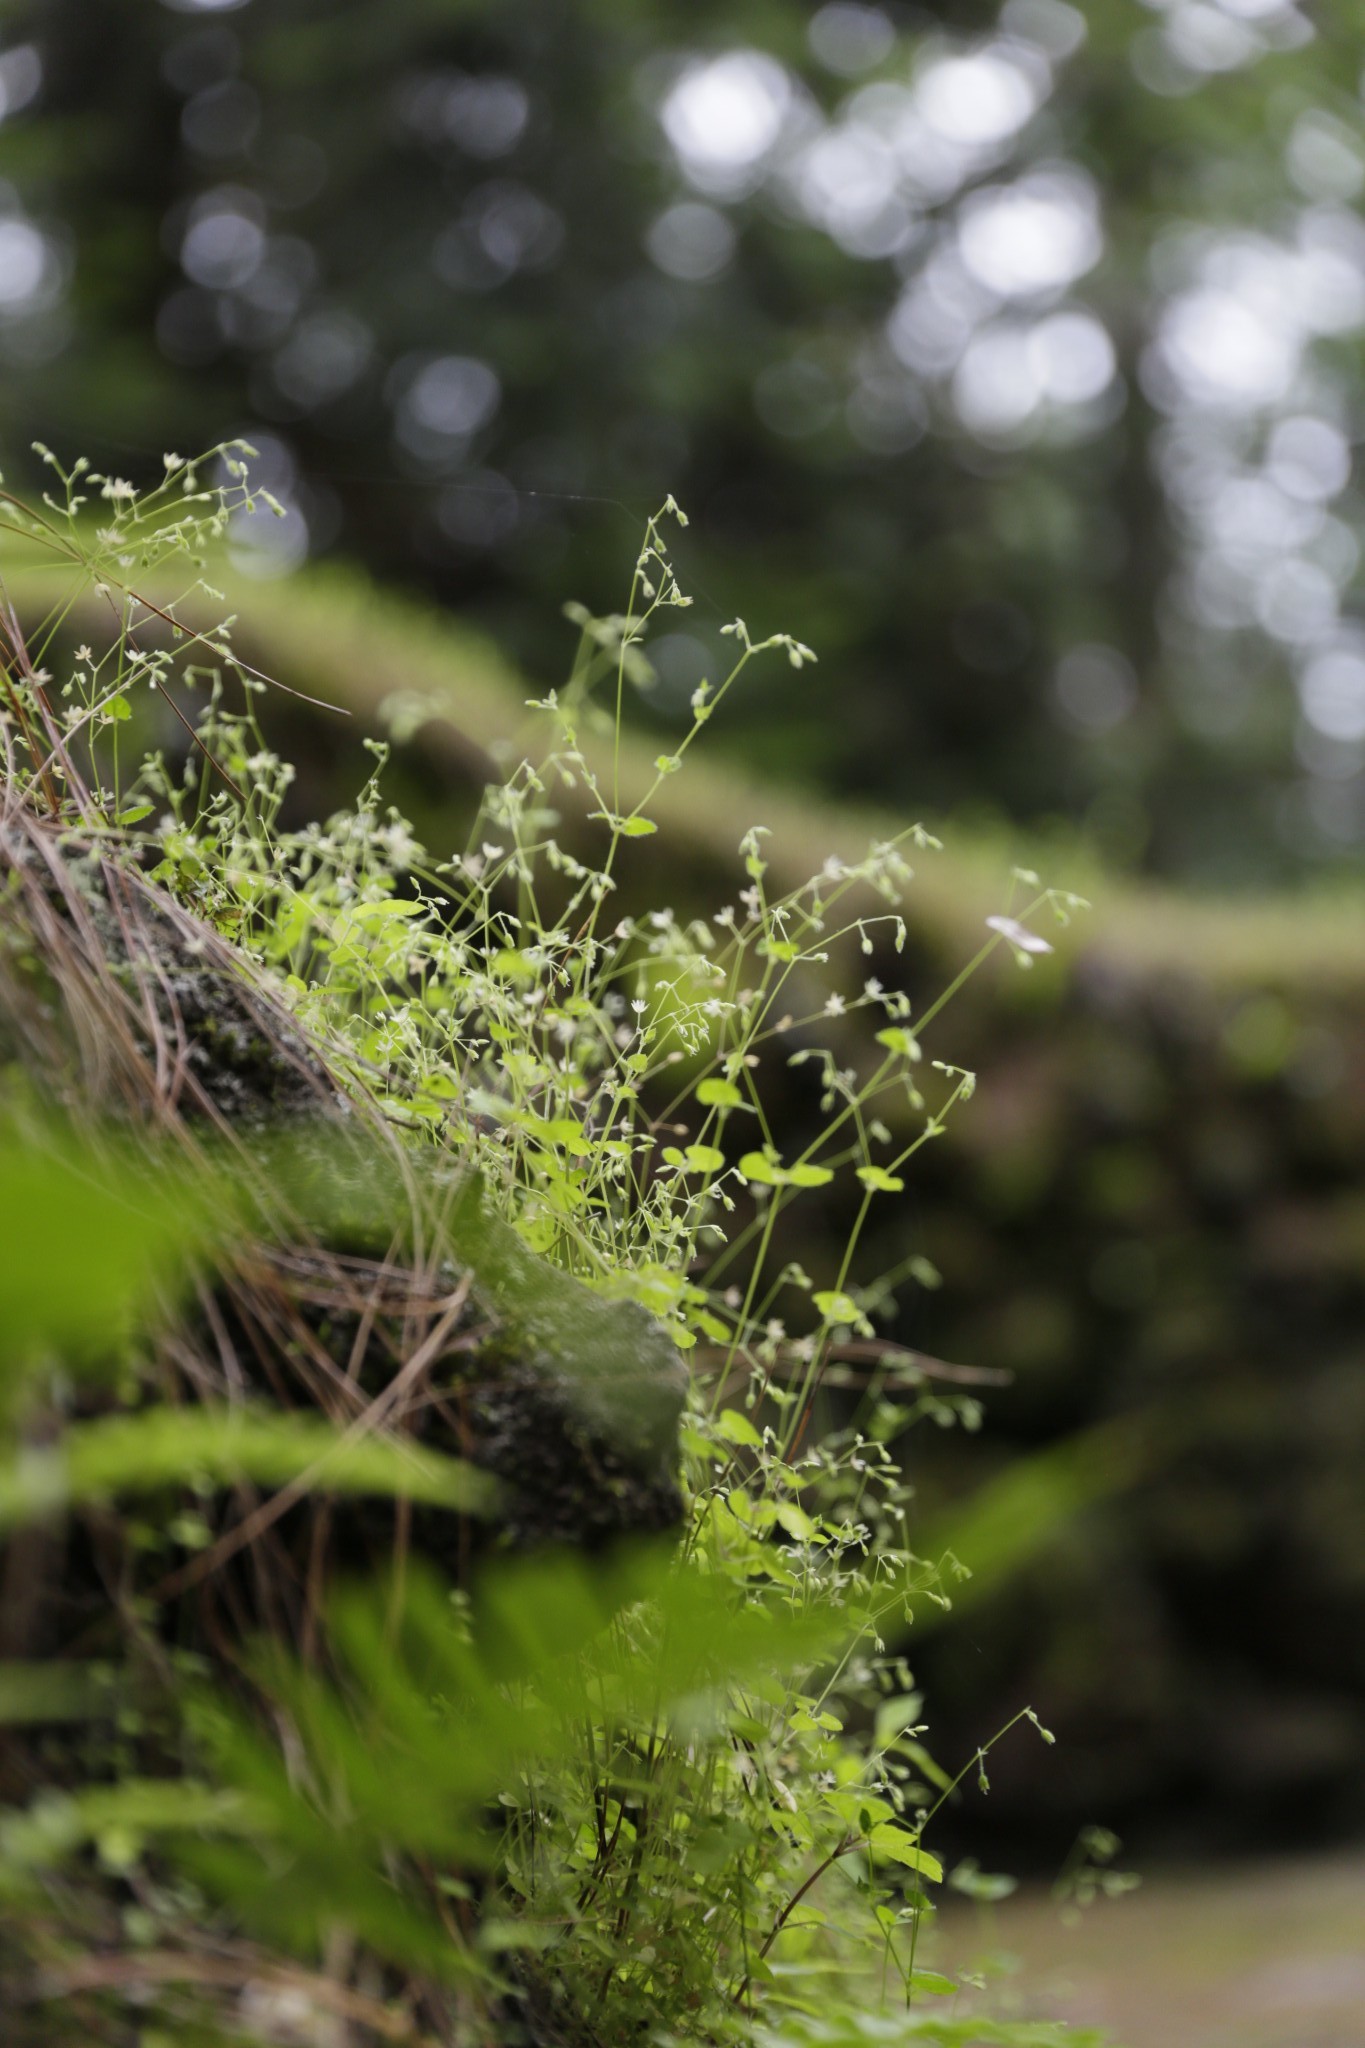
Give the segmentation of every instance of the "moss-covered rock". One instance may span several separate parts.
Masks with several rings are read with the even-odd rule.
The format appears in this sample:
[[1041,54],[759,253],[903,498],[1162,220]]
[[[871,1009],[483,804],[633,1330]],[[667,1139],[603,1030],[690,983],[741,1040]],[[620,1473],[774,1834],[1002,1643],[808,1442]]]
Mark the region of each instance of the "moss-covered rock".
[[687,1380],[676,1347],[635,1304],[606,1300],[546,1264],[488,1211],[472,1181],[426,1200],[429,1159],[392,1132],[353,1074],[343,1076],[299,1027],[277,991],[196,913],[80,837],[18,812],[4,822],[9,887],[0,910],[0,1091],[42,1097],[66,1114],[181,1134],[195,1147],[216,1134],[260,1226],[259,1240],[233,1248],[221,1272],[204,1274],[199,1311],[161,1340],[160,1359],[188,1398],[226,1404],[248,1398],[328,1413],[344,1426],[405,1432],[483,1467],[500,1481],[502,1512],[488,1527],[445,1531],[434,1509],[419,1514],[421,1540],[456,1567],[484,1549],[564,1542],[595,1547],[627,1535],[656,1535],[681,1524],[677,1434]]

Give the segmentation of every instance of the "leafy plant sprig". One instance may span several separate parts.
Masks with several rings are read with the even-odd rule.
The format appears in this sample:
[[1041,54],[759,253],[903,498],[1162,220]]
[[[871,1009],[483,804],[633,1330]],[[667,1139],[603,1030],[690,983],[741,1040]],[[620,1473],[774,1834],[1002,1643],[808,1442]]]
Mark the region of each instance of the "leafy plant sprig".
[[[490,1592],[518,1641],[551,1640],[555,1653],[491,1674],[480,1667],[465,1616],[416,1588],[408,1618],[430,1650],[417,1673],[375,1647],[396,1622],[354,1602],[337,1618],[338,1642],[360,1648],[344,1696],[278,1658],[271,1678],[306,1770],[285,1769],[258,1732],[200,1717],[198,1741],[220,1776],[259,1795],[230,1825],[269,1844],[186,1856],[242,1912],[265,1861],[291,1856],[303,1906],[290,1940],[346,1923],[392,1962],[487,1978],[494,1954],[522,1952],[568,1988],[590,2038],[751,2040],[777,2014],[803,2039],[858,2039],[817,2027],[809,1987],[843,1983],[853,2003],[893,1974],[923,2040],[960,2038],[920,2008],[959,1989],[917,1960],[943,1870],[924,1835],[991,1745],[954,1776],[937,1763],[898,1638],[923,1602],[950,1605],[959,1566],[915,1554],[899,1440],[917,1419],[978,1421],[974,1396],[926,1388],[922,1370],[876,1340],[872,1313],[890,1302],[896,1276],[860,1276],[857,1259],[873,1208],[905,1193],[907,1167],[973,1093],[974,1075],[924,1051],[944,1006],[999,947],[1026,967],[1049,946],[1032,927],[1042,912],[1065,922],[1080,900],[1019,870],[974,959],[920,1012],[885,977],[905,946],[909,856],[939,844],[919,825],[795,884],[778,880],[761,826],[743,835],[736,895],[706,915],[640,908],[627,857],[657,837],[650,807],[754,659],[813,660],[801,643],[731,623],[732,666],[693,695],[689,728],[637,794],[624,786],[627,692],[649,686],[648,634],[663,612],[687,605],[667,542],[672,500],[649,521],[622,614],[569,610],[580,640],[567,685],[533,703],[548,737],[488,790],[460,855],[434,859],[383,795],[384,742],[354,807],[300,828],[283,823],[293,769],[266,742],[257,711],[265,680],[233,655],[228,620],[206,631],[185,623],[214,594],[201,575],[165,597],[137,593],[221,542],[235,508],[252,503],[237,447],[221,452],[223,492],[175,457],[147,496],[75,465],[37,512],[6,499],[10,529],[71,566],[77,583],[32,636],[38,661],[10,665],[6,758],[12,787],[124,850],[286,990],[298,1022],[411,1136],[437,1177],[478,1170],[489,1198],[536,1252],[596,1287],[646,1304],[699,1365],[685,1437],[692,1510],[678,1558],[611,1597],[551,1575]],[[137,699],[169,698],[173,687],[199,699],[191,749],[124,776],[117,744]],[[793,1208],[857,1190],[850,1232],[832,1271],[813,1279],[786,1254]],[[60,687],[43,671],[84,586],[112,605],[117,630],[103,655],[81,645]],[[875,1369],[840,1429],[816,1433],[815,1401],[833,1359],[850,1345],[869,1346]],[[793,1147],[775,1119],[768,1077],[782,1058],[817,1083],[819,1130]],[[487,1886],[472,1947],[459,1911],[475,1868]],[[155,1833],[169,1823],[132,1797],[128,1824]],[[452,1800],[446,1833],[429,1793],[440,1782]],[[390,724],[399,735],[421,708],[398,700]],[[103,524],[88,538],[87,501],[97,487]],[[912,1255],[905,1276],[932,1284],[928,1263]]]

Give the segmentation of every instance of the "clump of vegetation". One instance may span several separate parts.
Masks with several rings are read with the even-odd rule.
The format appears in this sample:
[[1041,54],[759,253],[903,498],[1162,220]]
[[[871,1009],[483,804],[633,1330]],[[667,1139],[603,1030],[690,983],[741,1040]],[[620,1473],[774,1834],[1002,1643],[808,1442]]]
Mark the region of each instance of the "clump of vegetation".
[[[705,921],[630,905],[629,857],[655,838],[648,790],[623,788],[618,747],[628,690],[649,685],[648,632],[683,596],[668,550],[672,502],[649,524],[621,615],[572,614],[581,638],[568,685],[535,705],[548,739],[489,791],[460,856],[435,860],[381,795],[384,746],[355,808],[319,824],[290,817],[291,770],[267,745],[257,708],[267,682],[235,657],[204,558],[250,493],[239,446],[195,466],[172,456],[150,494],[74,467],[39,509],[6,500],[8,532],[73,573],[60,602],[30,630],[4,611],[3,1219],[25,1256],[3,1285],[6,1447],[0,1521],[36,1591],[11,1631],[0,1712],[30,1726],[5,1787],[0,1878],[11,1913],[5,1993],[38,2034],[58,2000],[90,2040],[850,2043],[895,2038],[1043,2045],[1061,2030],[990,2019],[923,1955],[941,1885],[989,1898],[1000,1882],[935,1855],[934,1819],[987,1760],[938,1761],[901,1643],[922,1602],[950,1603],[964,1563],[912,1545],[901,1441],[915,1421],[979,1421],[951,1370],[883,1343],[876,1326],[899,1276],[859,1271],[862,1228],[974,1085],[924,1043],[948,999],[990,949],[1045,950],[1029,919],[1076,906],[1030,877],[945,994],[921,1013],[862,969],[933,840],[919,828],[773,896],[758,828],[741,844],[742,886]],[[843,1175],[860,1188],[856,1220],[836,1270],[809,1276],[789,1251],[792,1212]],[[752,660],[814,658],[784,635],[756,643],[737,619],[731,673],[696,692],[691,730],[655,773],[671,777]],[[813,1069],[818,1115],[795,1142],[769,1125],[763,1075],[779,1059]],[[186,746],[127,765],[126,731],[149,694],[171,706]],[[856,1007],[880,1018],[869,1072],[841,1063],[837,1020]],[[68,648],[67,613],[91,592],[111,615],[101,647]],[[871,1367],[855,1402],[827,1403],[830,1364],[853,1354]],[[80,1304],[55,1280],[88,1260]]]

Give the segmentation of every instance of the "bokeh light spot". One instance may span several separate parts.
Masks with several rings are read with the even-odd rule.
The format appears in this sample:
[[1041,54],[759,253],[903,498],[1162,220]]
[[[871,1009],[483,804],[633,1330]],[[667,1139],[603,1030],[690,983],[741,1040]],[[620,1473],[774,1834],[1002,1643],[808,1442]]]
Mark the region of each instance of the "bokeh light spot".
[[708,189],[743,188],[748,174],[765,159],[778,140],[792,96],[790,77],[777,60],[757,51],[739,50],[717,58],[687,64],[665,97],[659,114],[664,130],[690,178]]
[[1137,678],[1131,664],[1116,648],[1100,643],[1086,643],[1072,648],[1057,665],[1052,683],[1056,705],[1066,723],[1086,735],[1106,734],[1130,716],[1138,701]]
[[808,26],[807,37],[812,53],[825,68],[841,76],[853,77],[876,67],[889,57],[896,44],[896,31],[889,17],[879,8],[849,0],[833,0],[818,9]]
[[1087,180],[1069,167],[1029,173],[1010,186],[994,187],[971,197],[962,208],[958,234],[963,261],[972,276],[1000,297],[1024,297],[1061,290],[1097,263],[1103,247],[1095,193]]
[[934,133],[948,141],[974,148],[1003,143],[1019,131],[1035,112],[1042,98],[1041,81],[1029,75],[1015,52],[987,47],[970,54],[944,57],[929,64],[918,76],[914,94],[915,110]]
[[657,267],[681,282],[705,282],[720,276],[732,259],[736,244],[736,233],[726,216],[717,208],[700,202],[681,202],[669,207],[653,221],[646,235],[646,248]]

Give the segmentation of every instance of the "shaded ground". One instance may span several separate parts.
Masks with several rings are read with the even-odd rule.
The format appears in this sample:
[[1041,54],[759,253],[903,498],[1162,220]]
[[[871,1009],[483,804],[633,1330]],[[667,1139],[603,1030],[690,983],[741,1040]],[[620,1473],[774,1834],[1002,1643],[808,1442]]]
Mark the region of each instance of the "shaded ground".
[[1120,2048],[1365,2048],[1365,1854],[1148,1877],[1136,1894],[1090,1907],[1068,1926],[1046,1893],[1024,1893],[995,1910],[993,1922],[945,1912],[941,1941],[957,1964],[992,1956],[992,2005],[1020,2015],[1107,2027]]

